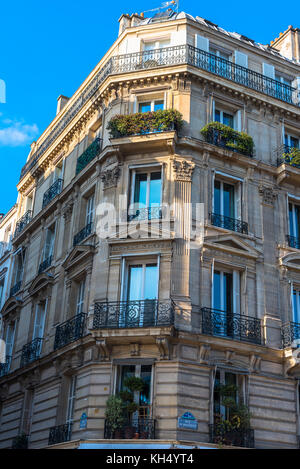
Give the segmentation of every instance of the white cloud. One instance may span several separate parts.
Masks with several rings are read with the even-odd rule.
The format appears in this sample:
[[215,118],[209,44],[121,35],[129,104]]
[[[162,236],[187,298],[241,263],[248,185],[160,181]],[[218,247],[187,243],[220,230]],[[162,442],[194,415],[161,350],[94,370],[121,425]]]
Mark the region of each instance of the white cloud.
[[34,140],[38,133],[38,128],[36,124],[29,125],[22,122],[14,122],[7,119],[1,122],[7,125],[8,124],[10,125],[3,127],[0,126],[0,146],[22,146],[26,145]]

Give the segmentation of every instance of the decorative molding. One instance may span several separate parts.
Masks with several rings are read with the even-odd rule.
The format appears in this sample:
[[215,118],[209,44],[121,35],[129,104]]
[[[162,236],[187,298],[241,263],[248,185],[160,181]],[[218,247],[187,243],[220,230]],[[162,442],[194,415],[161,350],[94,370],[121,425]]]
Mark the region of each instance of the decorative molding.
[[130,355],[133,356],[139,356],[140,354],[140,348],[141,348],[139,343],[131,343],[130,346]]
[[200,364],[207,364],[209,360],[210,355],[211,347],[208,345],[201,344],[199,348],[198,360]]
[[169,359],[170,357],[170,346],[169,339],[165,337],[157,337],[156,340],[156,344],[158,347],[160,355],[160,359]]
[[105,171],[101,172],[100,176],[103,183],[103,188],[104,190],[109,188],[116,187],[121,173],[121,169],[119,164],[112,169],[108,169]]
[[96,345],[98,349],[99,355],[99,360],[102,361],[108,361],[110,360],[110,356],[111,350],[105,339],[96,339]]
[[270,187],[266,187],[260,186],[259,190],[259,194],[262,196],[262,200],[263,204],[267,205],[274,206],[275,199],[276,199],[278,194],[276,190],[273,189],[275,188]]
[[173,160],[173,168],[175,175],[175,180],[177,181],[190,182],[192,181],[192,176],[195,165],[194,163],[189,162],[185,160],[179,161],[181,160]]
[[66,222],[70,221],[72,215],[74,202],[72,201],[70,201],[63,206],[62,210],[63,216]]
[[258,373],[260,371],[261,363],[261,357],[254,354],[252,354],[249,359],[249,366],[250,372]]

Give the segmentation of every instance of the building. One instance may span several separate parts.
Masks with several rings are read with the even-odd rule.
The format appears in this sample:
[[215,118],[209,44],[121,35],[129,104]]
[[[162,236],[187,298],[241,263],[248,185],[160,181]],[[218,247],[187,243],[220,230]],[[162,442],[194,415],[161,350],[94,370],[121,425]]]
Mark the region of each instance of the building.
[[[149,18],[137,14],[120,16],[118,38],[72,97],[59,96],[56,117],[38,140],[34,142],[18,183],[17,222],[13,240],[13,263],[9,295],[2,308],[4,336],[14,329],[9,372],[0,378],[0,448],[22,445],[32,448],[67,447],[112,444],[112,438],[132,438],[133,443],[169,444],[176,442],[216,446],[218,442],[260,448],[297,448],[300,431],[299,388],[300,371],[297,344],[300,328],[300,252],[299,248],[300,200],[299,178],[300,100],[299,30],[291,27],[268,47],[237,33],[231,33],[205,19],[169,10]],[[132,375],[143,380],[143,391],[135,391],[134,425],[114,431],[105,420],[106,401],[124,388],[125,378]],[[220,393],[227,384],[232,401],[246,405],[251,414],[250,424],[224,436],[215,417],[229,417]],[[190,250],[190,230],[195,226],[195,204],[202,204],[204,215],[204,244],[194,239]],[[122,214],[106,237],[99,235],[99,227],[112,226],[115,209]],[[174,111],[182,113],[183,125]],[[182,229],[178,237],[175,224]],[[137,204],[133,211],[128,202]]]

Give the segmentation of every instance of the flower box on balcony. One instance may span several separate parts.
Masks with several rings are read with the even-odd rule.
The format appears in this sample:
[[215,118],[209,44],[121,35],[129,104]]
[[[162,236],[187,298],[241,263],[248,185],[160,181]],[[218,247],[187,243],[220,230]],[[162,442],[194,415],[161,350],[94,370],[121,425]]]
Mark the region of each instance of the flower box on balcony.
[[138,135],[175,130],[179,130],[183,124],[181,112],[171,109],[169,110],[161,110],[150,112],[130,114],[131,115],[115,115],[109,122],[107,128],[109,130],[111,138],[118,138],[133,135]]
[[204,126],[200,131],[206,142],[213,144],[244,155],[249,157],[253,157],[254,145],[252,137],[245,133],[237,131],[226,125],[222,124],[219,122],[212,122]]

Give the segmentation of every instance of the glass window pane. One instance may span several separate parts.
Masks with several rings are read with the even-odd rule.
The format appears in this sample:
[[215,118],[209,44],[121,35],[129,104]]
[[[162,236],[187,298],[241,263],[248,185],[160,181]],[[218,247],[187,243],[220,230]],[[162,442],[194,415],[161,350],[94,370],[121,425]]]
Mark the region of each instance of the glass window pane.
[[291,136],[290,138],[291,146],[295,148],[299,148],[299,139],[296,138]]
[[230,273],[224,273],[223,278],[224,285],[223,289],[224,295],[224,311],[232,312],[233,308],[233,294],[232,287],[233,289],[232,274]]
[[151,102],[147,102],[143,103],[140,103],[139,106],[139,112],[141,112],[142,113],[151,111]]
[[123,390],[127,390],[124,385],[124,380],[128,377],[136,376],[135,375],[135,366],[133,365],[125,365],[121,367],[120,379],[119,386],[119,391]]
[[161,110],[165,109],[164,108],[164,101],[162,100],[158,101],[155,101],[154,104],[154,111]]
[[141,374],[140,376],[143,380],[145,384],[143,391],[142,390],[140,394],[139,405],[145,406],[150,404],[151,390],[151,378],[152,366],[150,365],[142,365],[141,368]]
[[234,218],[234,186],[224,183],[223,188],[223,215],[229,217]]
[[129,269],[128,293],[128,301],[138,300],[142,300],[142,281],[143,267],[141,266],[130,266]]
[[134,202],[146,206],[147,186],[147,174],[136,174],[135,185]]
[[159,172],[154,172],[156,173],[151,173],[150,180],[150,184],[149,203],[149,207],[154,206],[160,206],[161,200],[161,173]]
[[155,299],[157,298],[158,286],[158,271],[157,266],[158,265],[155,264],[151,265],[147,265],[145,271],[145,276],[144,295],[144,299]]
[[221,273],[217,271],[214,271],[213,291],[213,305],[214,309],[218,309],[220,310],[222,309],[221,294]]
[[220,181],[216,181],[215,179],[214,186],[214,213],[221,215],[219,214],[221,214],[220,209],[221,211],[220,198],[220,193],[221,195],[220,188]]
[[233,128],[233,116],[229,114],[225,113],[223,113],[223,124],[228,126],[232,128]]
[[221,115],[220,111],[216,109],[215,112],[215,121],[220,122],[221,122]]

